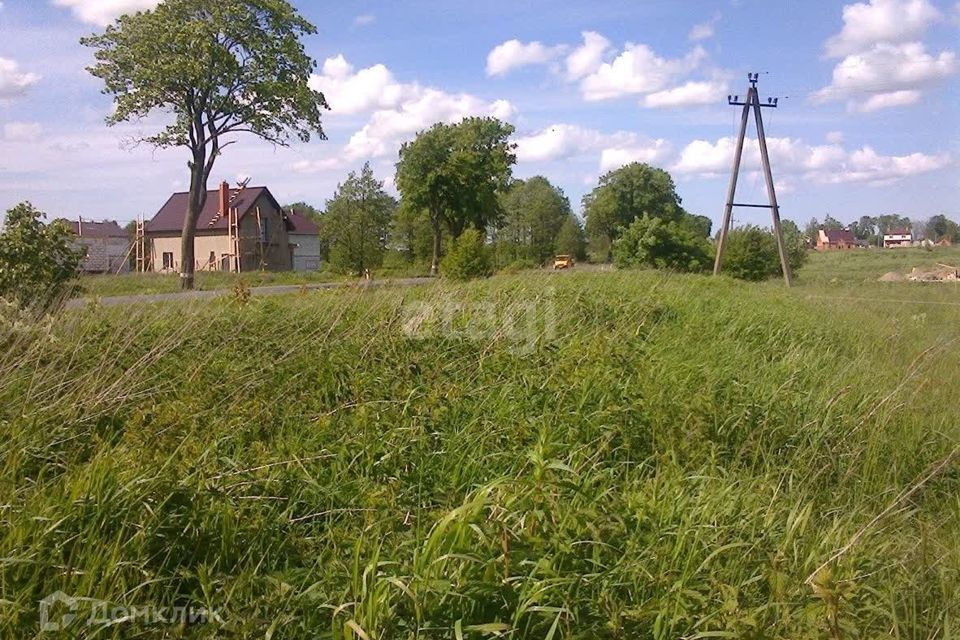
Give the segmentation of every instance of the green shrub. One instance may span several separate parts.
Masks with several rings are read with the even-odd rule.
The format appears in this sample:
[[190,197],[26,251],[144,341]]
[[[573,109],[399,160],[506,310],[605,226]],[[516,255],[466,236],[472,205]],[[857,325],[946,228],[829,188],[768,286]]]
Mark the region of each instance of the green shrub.
[[795,273],[801,269],[808,261],[809,251],[806,244],[806,240],[803,233],[793,221],[785,219],[782,223],[782,230],[787,251],[791,270]]
[[493,274],[493,266],[489,251],[485,244],[483,235],[475,229],[467,229],[454,242],[452,247],[441,263],[441,273],[446,277],[457,280],[465,280],[488,277]]
[[46,226],[41,219],[46,216],[27,201],[7,211],[5,224],[0,237],[0,296],[21,306],[29,306],[46,309],[66,296],[71,289],[70,284],[77,276],[83,253],[72,246],[69,231],[59,221]]
[[618,268],[641,267],[648,267],[686,272],[700,272],[709,268],[712,261],[712,248],[707,238],[699,236],[692,227],[679,222],[669,222],[659,218],[653,218],[645,215],[632,223],[614,244],[613,251],[615,264]]
[[[751,225],[732,230],[728,237],[728,242],[724,254],[724,271],[731,276],[748,281],[760,281],[783,275],[776,239],[771,230]],[[803,235],[788,226],[784,227],[784,238],[791,270],[796,273],[806,262],[808,253],[803,243]]]
[[521,258],[514,260],[498,270],[498,274],[515,274],[540,267],[535,261],[529,258]]

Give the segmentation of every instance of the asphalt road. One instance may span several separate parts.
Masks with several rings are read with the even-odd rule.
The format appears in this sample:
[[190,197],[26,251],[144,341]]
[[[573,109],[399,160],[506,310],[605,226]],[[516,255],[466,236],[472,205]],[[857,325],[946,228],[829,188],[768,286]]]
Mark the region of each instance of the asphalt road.
[[[65,307],[71,309],[81,308],[95,301],[102,306],[120,306],[201,300],[207,300],[233,294],[232,288],[204,291],[199,290],[171,293],[115,296],[109,297],[90,297],[71,299]],[[294,285],[275,285],[249,288],[252,296],[265,296],[295,293],[305,290],[322,290],[364,287],[374,288],[388,286],[412,286],[423,285],[434,281],[434,278],[404,278],[364,281],[317,283]]]

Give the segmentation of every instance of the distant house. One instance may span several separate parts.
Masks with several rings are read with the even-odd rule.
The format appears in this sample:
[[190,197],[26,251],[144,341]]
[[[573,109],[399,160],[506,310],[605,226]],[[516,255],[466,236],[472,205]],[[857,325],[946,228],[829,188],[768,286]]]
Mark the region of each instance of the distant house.
[[107,273],[128,272],[130,268],[128,257],[131,246],[131,239],[128,233],[114,221],[94,222],[80,218],[76,221],[68,220],[60,220],[74,237],[74,244],[86,252],[80,267],[81,271],[88,273]]
[[292,265],[294,271],[317,271],[321,265],[321,248],[319,234],[319,227],[304,215],[293,210],[286,212],[287,219],[290,223],[292,228],[288,233],[292,251]]
[[889,230],[883,235],[883,244],[884,248],[890,248],[909,247],[913,245],[913,235],[911,229],[905,228],[897,228]]
[[857,240],[849,230],[820,229],[818,233],[816,248],[819,251],[854,249],[864,244]]
[[[208,192],[205,205],[197,219],[195,245],[195,271],[287,271],[293,269],[296,249],[290,234],[298,229],[266,187],[240,187],[233,189],[224,181],[217,190]],[[145,236],[151,269],[159,272],[178,273],[182,270],[181,233],[188,202],[188,193],[174,193],[146,226]]]

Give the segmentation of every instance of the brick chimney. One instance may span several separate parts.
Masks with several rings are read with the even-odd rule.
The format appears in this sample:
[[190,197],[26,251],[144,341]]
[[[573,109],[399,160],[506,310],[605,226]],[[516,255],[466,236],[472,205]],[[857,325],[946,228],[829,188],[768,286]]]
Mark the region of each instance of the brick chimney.
[[220,183],[219,192],[219,212],[222,217],[227,217],[228,215],[230,203],[230,191],[229,184],[225,181]]

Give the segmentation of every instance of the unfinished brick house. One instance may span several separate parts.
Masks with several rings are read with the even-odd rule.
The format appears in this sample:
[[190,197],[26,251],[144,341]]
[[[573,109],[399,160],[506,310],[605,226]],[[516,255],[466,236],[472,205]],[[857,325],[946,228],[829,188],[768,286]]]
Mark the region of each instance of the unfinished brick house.
[[76,221],[60,219],[74,237],[74,244],[85,252],[83,261],[80,266],[81,271],[88,273],[123,273],[131,270],[128,258],[131,246],[131,236],[114,221],[93,222],[80,218]]
[[819,229],[816,248],[819,251],[839,250],[852,249],[862,245],[854,236],[853,233],[847,230]]
[[[195,271],[217,271],[240,272],[263,270],[284,271],[293,269],[296,258],[297,243],[290,236],[298,231],[294,218],[284,212],[268,188],[240,186],[233,190],[225,181],[217,190],[208,192],[205,205],[199,216],[196,227],[195,248]],[[181,233],[188,202],[188,193],[175,193],[145,227],[145,236],[151,271],[178,273],[182,268],[181,245]]]
[[321,265],[321,246],[318,226],[304,215],[293,210],[286,211],[286,216],[292,227],[288,234],[290,239],[293,253],[293,271],[317,271]]

